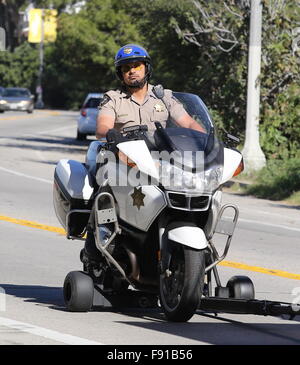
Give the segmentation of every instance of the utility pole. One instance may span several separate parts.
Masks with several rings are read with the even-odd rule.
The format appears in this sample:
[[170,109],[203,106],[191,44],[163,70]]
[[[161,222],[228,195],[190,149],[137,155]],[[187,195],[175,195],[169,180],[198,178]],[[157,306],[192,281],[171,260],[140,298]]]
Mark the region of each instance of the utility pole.
[[57,10],[53,9],[40,9],[30,8],[28,12],[29,25],[28,36],[28,42],[33,43],[39,43],[39,66],[36,89],[37,97],[36,108],[44,108],[43,95],[43,90],[42,83],[43,79],[44,63],[44,43],[49,42],[54,42],[56,38],[57,16]]
[[42,81],[43,74],[44,60],[44,9],[42,9],[41,24],[41,40],[39,46],[39,66],[38,81],[36,91],[38,95],[37,97],[36,108],[40,109],[44,108],[43,96]]
[[0,28],[0,51],[5,51],[6,49],[6,36],[5,29],[1,27]]
[[245,171],[247,172],[259,170],[266,164],[266,159],[259,143],[259,121],[260,99],[260,79],[261,57],[261,40],[262,18],[262,4],[261,0],[251,0],[250,34],[248,64],[248,77],[247,100],[246,128],[245,143],[242,152],[245,163]]

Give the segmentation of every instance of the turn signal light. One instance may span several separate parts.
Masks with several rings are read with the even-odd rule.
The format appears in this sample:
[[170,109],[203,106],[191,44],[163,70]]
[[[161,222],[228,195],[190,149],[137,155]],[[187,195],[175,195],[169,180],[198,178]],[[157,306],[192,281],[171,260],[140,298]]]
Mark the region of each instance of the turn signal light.
[[81,109],[81,115],[84,117],[86,117],[87,113],[85,109]]
[[244,169],[244,166],[243,157],[239,165],[235,171],[233,175],[233,177],[234,177],[240,174]]

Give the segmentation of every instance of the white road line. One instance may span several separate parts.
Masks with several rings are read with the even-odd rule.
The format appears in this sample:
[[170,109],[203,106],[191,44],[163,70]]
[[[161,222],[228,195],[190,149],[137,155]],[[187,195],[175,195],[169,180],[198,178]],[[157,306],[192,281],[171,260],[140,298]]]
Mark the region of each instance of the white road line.
[[278,224],[267,223],[259,221],[247,219],[241,218],[240,219],[239,217],[238,222],[243,222],[247,223],[258,224],[266,226],[268,226],[276,228],[280,228],[294,231],[299,232],[300,232],[300,229],[288,226],[286,226]]
[[38,181],[50,184],[53,184],[53,181],[37,177],[21,173],[13,170],[7,169],[3,167],[0,166],[0,170],[8,173],[13,174],[18,176],[27,178]]
[[98,342],[67,334],[62,333],[52,330],[37,326],[31,324],[9,319],[8,318],[0,317],[0,325],[2,325],[21,332],[25,332],[34,335],[43,337],[70,345],[105,345],[102,343]]
[[54,129],[48,130],[44,130],[39,132],[33,133],[28,133],[21,135],[21,137],[32,136],[34,136],[44,134],[48,134],[52,132],[55,132],[65,130],[72,129],[75,127],[73,126],[64,126],[66,127],[62,127]]
[[[245,213],[243,214],[251,213],[249,214],[257,213],[258,208],[254,209],[251,209],[243,208],[238,210],[240,210],[240,213]],[[275,213],[269,212],[259,209],[259,212],[260,214],[264,214],[270,216],[270,215],[278,217],[282,217],[282,214],[278,213]],[[280,203],[277,204],[280,205]],[[271,208],[273,208],[272,205]]]

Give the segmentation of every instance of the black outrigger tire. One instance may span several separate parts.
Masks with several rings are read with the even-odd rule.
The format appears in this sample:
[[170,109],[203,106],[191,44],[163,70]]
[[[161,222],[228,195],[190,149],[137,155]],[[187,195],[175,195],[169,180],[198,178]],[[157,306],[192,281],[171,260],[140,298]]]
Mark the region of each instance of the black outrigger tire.
[[86,312],[91,310],[93,304],[94,288],[94,284],[92,278],[86,273],[79,271],[73,271],[67,274],[65,279],[63,288],[64,300],[66,307],[69,311],[76,312]]
[[253,283],[249,277],[245,276],[232,276],[234,277],[230,278],[226,285],[229,289],[229,294],[231,298],[238,299],[243,299],[250,300],[255,298],[255,292]]

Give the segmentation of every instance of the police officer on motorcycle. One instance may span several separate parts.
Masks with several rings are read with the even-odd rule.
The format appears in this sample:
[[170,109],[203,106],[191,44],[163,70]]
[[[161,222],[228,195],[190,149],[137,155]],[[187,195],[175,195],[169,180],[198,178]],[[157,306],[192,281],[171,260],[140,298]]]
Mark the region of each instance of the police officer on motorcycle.
[[[152,73],[152,64],[151,59],[148,53],[143,47],[133,44],[127,44],[119,49],[115,57],[115,66],[116,74],[121,83],[121,87],[116,90],[111,90],[105,93],[103,100],[99,106],[96,129],[96,136],[98,139],[105,138],[109,130],[114,129],[120,132],[123,128],[139,124],[147,125],[149,131],[155,131],[155,126],[154,122],[160,122],[164,128],[168,119],[181,127],[194,129],[203,132],[205,132],[201,126],[188,114],[181,103],[172,95],[172,91],[167,89],[163,90],[163,97],[157,95],[153,85],[148,83]],[[102,257],[95,244],[93,233],[88,231],[87,239],[85,245],[84,252],[91,261],[100,261]]]

